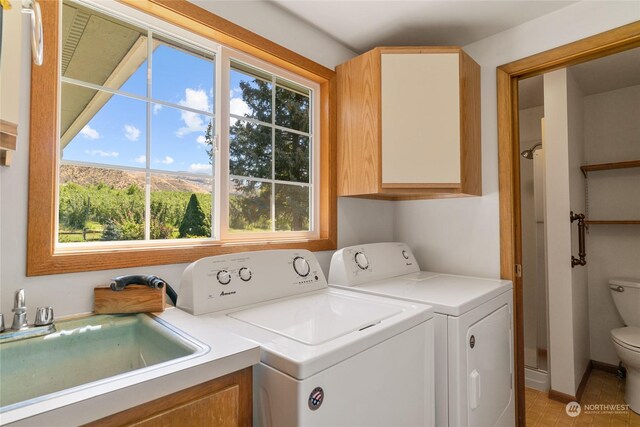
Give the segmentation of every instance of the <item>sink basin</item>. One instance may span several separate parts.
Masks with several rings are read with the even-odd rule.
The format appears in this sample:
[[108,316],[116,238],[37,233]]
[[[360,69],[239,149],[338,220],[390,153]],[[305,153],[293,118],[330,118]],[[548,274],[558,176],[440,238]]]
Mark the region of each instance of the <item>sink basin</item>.
[[180,332],[158,318],[145,314],[131,315],[99,315],[56,322],[56,332],[40,337],[0,344],[0,413],[66,393],[176,363],[192,358],[207,352],[209,348]]

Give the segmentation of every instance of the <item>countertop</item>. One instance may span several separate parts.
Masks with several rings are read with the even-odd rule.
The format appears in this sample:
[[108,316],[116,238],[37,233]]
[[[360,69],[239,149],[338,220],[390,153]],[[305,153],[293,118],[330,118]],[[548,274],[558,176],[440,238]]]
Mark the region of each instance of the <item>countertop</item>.
[[0,414],[0,424],[16,426],[27,425],[38,425],[59,426],[84,424],[164,396],[257,364],[260,359],[260,349],[259,345],[226,331],[210,319],[195,317],[173,306],[156,316],[209,347],[209,351],[197,357],[160,368],[99,384],[93,387],[75,391]]

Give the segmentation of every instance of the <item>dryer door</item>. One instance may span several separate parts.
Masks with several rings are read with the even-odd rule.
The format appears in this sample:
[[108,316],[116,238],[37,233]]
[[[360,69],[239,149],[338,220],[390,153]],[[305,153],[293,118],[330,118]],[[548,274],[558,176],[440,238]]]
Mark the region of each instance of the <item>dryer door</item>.
[[470,327],[467,332],[467,350],[468,416],[469,426],[494,426],[510,402],[512,395],[510,351],[511,347],[510,330],[511,318],[509,307],[504,305],[497,310]]
[[[450,426],[452,421],[457,425],[479,426],[514,425],[514,413],[512,375],[512,335],[511,292],[507,292],[456,319],[458,352],[456,373],[450,370],[450,382],[455,381],[453,401],[457,400],[457,408],[453,408],[450,401]],[[459,414],[451,419],[451,414]],[[450,400],[452,395],[450,389]]]

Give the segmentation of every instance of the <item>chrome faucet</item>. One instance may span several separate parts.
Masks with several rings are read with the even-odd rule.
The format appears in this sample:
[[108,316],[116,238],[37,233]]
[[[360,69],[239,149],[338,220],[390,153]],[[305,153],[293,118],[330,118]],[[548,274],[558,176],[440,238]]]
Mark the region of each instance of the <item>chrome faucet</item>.
[[19,289],[15,294],[13,312],[14,314],[11,329],[5,330],[4,325],[4,316],[0,313],[0,343],[8,342],[38,336],[46,335],[55,331],[53,311],[52,307],[38,307],[36,313],[35,321],[33,325],[29,325],[27,319],[27,310],[24,289]]
[[25,294],[24,289],[19,289],[21,290],[16,291],[14,301],[14,307],[11,311],[14,313],[12,326],[11,329],[15,330],[19,330],[27,327],[27,309],[25,301]]

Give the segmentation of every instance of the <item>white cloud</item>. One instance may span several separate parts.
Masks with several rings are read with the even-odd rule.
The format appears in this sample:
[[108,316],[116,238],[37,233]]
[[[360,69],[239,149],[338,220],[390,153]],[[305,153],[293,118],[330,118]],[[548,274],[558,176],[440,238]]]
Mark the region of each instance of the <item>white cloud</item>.
[[164,164],[169,165],[173,163],[174,163],[174,159],[169,156],[165,156],[165,158],[164,159],[159,161],[159,162]]
[[163,106],[164,105],[158,104],[154,104],[153,107],[153,113],[154,115],[158,114],[158,112],[162,110]]
[[109,157],[115,157],[119,156],[119,152],[112,151],[110,152],[105,151],[101,150],[85,150],[85,154],[88,154],[92,156]]
[[87,124],[80,130],[79,134],[83,136],[85,138],[94,140],[100,138],[100,135],[98,131],[92,128]]
[[140,155],[134,159],[134,162],[139,163],[146,163],[146,156],[144,155]]
[[230,113],[236,115],[241,116],[250,115],[251,111],[250,107],[241,98],[237,97],[230,98]]
[[139,129],[133,125],[125,124],[124,126],[125,136],[127,139],[134,142],[138,140],[141,133],[140,129]]
[[201,145],[206,146],[208,145],[206,141],[206,139],[204,135],[201,135],[196,138],[196,142]]
[[212,170],[212,165],[208,164],[195,163],[190,165],[189,170],[190,172],[199,173],[207,173],[211,174]]
[[[205,116],[189,111],[181,111],[181,118],[185,125],[177,130],[176,135],[179,137],[195,132],[202,132],[206,131],[208,122],[204,120]],[[209,97],[205,91],[201,89],[195,89],[187,88],[185,91],[185,98],[179,101],[180,105],[199,110],[208,111],[211,109],[210,104]]]

